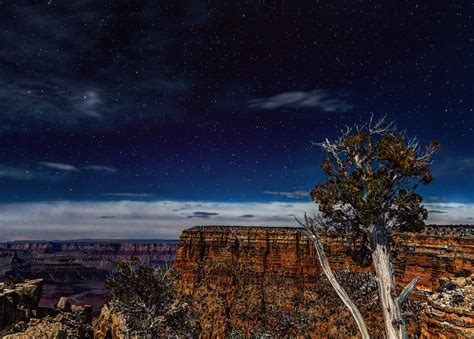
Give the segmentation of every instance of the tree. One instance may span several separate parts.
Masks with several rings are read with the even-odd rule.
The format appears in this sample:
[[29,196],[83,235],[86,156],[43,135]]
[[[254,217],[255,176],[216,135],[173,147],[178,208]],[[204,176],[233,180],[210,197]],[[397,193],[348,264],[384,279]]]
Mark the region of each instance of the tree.
[[359,243],[367,247],[370,251],[377,278],[380,301],[382,308],[387,338],[407,338],[407,332],[402,313],[402,307],[410,291],[417,285],[418,277],[405,287],[397,297],[392,268],[390,252],[390,234],[394,231],[418,231],[423,229],[427,214],[420,195],[415,192],[419,184],[427,184],[433,181],[429,167],[433,155],[440,147],[439,142],[431,142],[422,149],[415,138],[408,138],[383,118],[375,122],[370,118],[370,122],[361,126],[347,127],[334,142],[327,139],[322,143],[318,144],[327,155],[323,163],[323,169],[328,179],[325,183],[316,185],[310,193],[312,200],[319,208],[319,215],[314,218],[305,217],[305,221],[300,223],[314,244],[325,273],[341,299],[350,310],[355,319],[364,338],[370,337],[361,314],[334,277],[330,268],[319,237],[319,231],[327,231],[350,235]]
[[193,313],[187,302],[177,298],[174,286],[175,282],[175,273],[166,267],[157,268],[143,264],[139,259],[135,258],[130,261],[122,261],[117,264],[117,272],[107,279],[105,285],[107,290],[111,295],[111,304],[115,312],[119,314],[124,321],[126,335],[137,335],[141,337],[151,337],[188,336],[192,334],[194,328]]

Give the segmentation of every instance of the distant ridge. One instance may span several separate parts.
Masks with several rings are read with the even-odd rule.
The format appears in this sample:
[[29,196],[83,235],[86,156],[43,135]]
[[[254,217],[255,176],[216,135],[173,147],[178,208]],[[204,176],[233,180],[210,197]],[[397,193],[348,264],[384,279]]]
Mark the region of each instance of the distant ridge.
[[[176,244],[179,242],[179,238],[171,239],[141,239],[137,238],[133,239],[99,239],[86,238],[82,239],[46,240],[20,240],[0,241],[0,244],[42,243],[144,243],[167,243]],[[425,230],[421,234],[449,234],[454,235],[458,234],[462,236],[474,236],[474,224],[453,224],[449,225],[427,224]],[[263,228],[271,230],[287,230],[292,231],[300,229],[302,228],[298,226],[289,226],[243,225],[197,225],[186,229],[186,230],[199,229],[219,230],[224,229],[254,230]]]
[[5,244],[20,243],[174,243],[178,243],[179,239],[66,239],[64,240],[16,240],[0,242],[0,243]]

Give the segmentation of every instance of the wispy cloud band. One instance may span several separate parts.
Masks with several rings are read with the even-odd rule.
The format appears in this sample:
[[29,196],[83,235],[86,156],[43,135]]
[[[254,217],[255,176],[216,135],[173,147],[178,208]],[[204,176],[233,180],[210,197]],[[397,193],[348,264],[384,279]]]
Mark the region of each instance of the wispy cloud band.
[[21,167],[15,166],[0,165],[0,179],[15,180],[19,181],[26,180],[55,181],[67,178],[70,174],[78,173],[84,170],[94,171],[96,172],[115,173],[119,170],[115,167],[100,165],[89,165],[81,168],[70,164],[58,162],[38,162],[37,165]]
[[64,171],[71,172],[76,172],[80,170],[76,167],[72,165],[63,163],[53,162],[39,162],[39,165],[46,167],[51,169]]
[[281,93],[274,96],[254,99],[249,101],[248,105],[250,108],[266,110],[274,110],[288,108],[316,108],[326,112],[345,112],[351,110],[353,106],[343,99],[339,98],[329,91],[322,89],[318,89],[310,91],[293,91]]
[[[197,224],[220,225],[241,225],[286,226],[295,225],[294,216],[303,216],[306,211],[309,215],[317,212],[311,202],[244,202],[238,203],[218,202],[180,201],[120,201],[96,202],[88,201],[72,202],[64,201],[29,203],[0,204],[0,238],[8,240],[25,238],[34,239],[109,238],[177,238],[183,229]],[[474,212],[474,204],[443,203],[445,204],[426,204],[429,210],[441,211],[444,213],[430,213],[429,223],[448,224],[467,224],[473,222]]]
[[283,197],[291,199],[300,199],[309,198],[309,191],[298,190],[296,191],[292,191],[288,192],[282,191],[265,191],[263,192],[264,194],[276,196]]
[[107,172],[114,173],[118,171],[117,168],[111,167],[112,166],[96,165],[90,165],[85,167],[82,169],[97,171],[102,171]]
[[106,196],[122,198],[140,198],[151,197],[152,195],[148,193],[138,193],[122,192],[118,192],[116,193],[103,193],[100,195]]

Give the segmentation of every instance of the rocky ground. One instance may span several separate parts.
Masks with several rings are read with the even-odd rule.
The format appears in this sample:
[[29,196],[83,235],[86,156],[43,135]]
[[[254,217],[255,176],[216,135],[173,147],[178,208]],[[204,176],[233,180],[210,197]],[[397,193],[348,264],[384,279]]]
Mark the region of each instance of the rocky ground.
[[[67,298],[60,298],[54,308],[44,309],[38,306],[42,284],[42,280],[31,280],[8,286],[4,285],[0,296],[1,336],[8,339],[41,338],[123,338],[124,323],[117,311],[109,304],[104,305],[100,314],[93,319],[91,306],[82,306],[72,305]],[[474,288],[473,283],[474,275],[449,279],[442,277],[440,281],[441,289],[437,292],[427,294],[424,302],[411,303],[407,311],[412,313],[408,323],[411,328],[410,332],[416,337],[427,338],[474,338]],[[313,314],[308,319],[317,326],[310,326],[307,334],[312,337],[318,337],[322,335],[333,338],[357,337],[358,333],[346,309],[340,304],[328,283],[321,279],[320,289],[305,291],[306,306]],[[360,310],[368,316],[367,321],[372,333],[380,333],[383,329],[378,307],[375,282],[370,275],[340,271],[337,276],[358,304],[363,305]],[[229,320],[236,328],[228,334],[238,338],[245,334],[241,331],[245,322],[238,318],[245,305],[251,305],[250,300],[246,299],[233,304],[228,311],[234,315]],[[211,302],[203,295],[201,290],[197,295],[204,304]],[[220,303],[211,292],[207,291],[215,303]],[[255,324],[255,319],[249,319],[248,324]],[[268,287],[274,292],[276,287],[272,285]],[[289,295],[285,295],[282,300],[286,300]],[[363,288],[350,288],[357,285]],[[242,296],[248,296],[247,291]]]
[[[311,336],[346,337],[357,337],[357,330],[348,312],[339,300],[320,270],[311,247],[292,229],[272,229],[263,231],[255,228],[229,229],[206,228],[202,233],[198,228],[184,234],[179,247],[176,269],[182,270],[181,293],[192,296],[198,309],[202,329],[214,334],[225,333],[237,336],[251,332],[254,325],[260,331],[275,331],[281,323],[278,319],[288,320],[288,324],[298,322]],[[458,230],[446,229],[441,237],[429,231],[421,236],[407,234],[396,239],[401,246],[396,258],[396,281],[410,281],[415,274],[422,277],[420,288],[414,295],[407,309],[411,333],[426,338],[438,337],[443,338],[474,337],[473,237],[461,235]],[[118,338],[123,335],[124,325],[118,311],[108,303],[93,317],[91,306],[74,306],[75,299],[58,298],[48,308],[40,306],[45,281],[39,279],[0,283],[0,335],[9,338],[55,337],[60,338]],[[356,269],[355,263],[342,252],[343,240],[329,238],[325,241],[339,280],[346,287],[365,315],[371,331],[377,335],[384,329],[379,310],[375,281],[369,267]],[[217,269],[216,262],[223,260],[231,264]],[[263,308],[269,312],[263,323],[260,312]],[[285,273],[283,277],[276,277],[277,272]],[[348,266],[351,272],[343,271]],[[102,253],[109,251],[108,246]]]
[[60,298],[56,305],[52,308],[44,308],[39,306],[39,301],[41,297],[43,282],[40,278],[35,280],[28,280],[15,283],[1,284],[2,290],[0,297],[0,335],[8,339],[19,338],[88,338],[92,337],[92,306],[88,305],[79,306],[75,305],[71,305],[68,299],[64,297]]
[[473,283],[474,275],[466,277],[459,277],[451,279],[440,279],[440,283],[441,287],[439,292],[430,295],[427,299],[427,303],[422,314],[422,337],[429,338],[435,337],[444,338],[474,338],[474,287]]

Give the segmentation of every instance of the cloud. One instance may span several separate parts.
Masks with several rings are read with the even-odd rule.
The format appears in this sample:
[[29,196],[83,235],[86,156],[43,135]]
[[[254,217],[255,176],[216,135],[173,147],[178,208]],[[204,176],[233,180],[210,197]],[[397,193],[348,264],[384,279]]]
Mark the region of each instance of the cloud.
[[219,215],[219,213],[212,212],[208,212],[196,211],[198,212],[194,212],[191,216],[188,216],[188,218],[202,218],[207,219],[211,217]]
[[103,118],[103,114],[99,112],[100,105],[102,101],[97,91],[91,90],[87,90],[83,95],[78,101],[77,106],[80,112],[85,115],[88,116],[99,119]]
[[[177,239],[184,228],[195,226],[197,219],[207,220],[206,224],[219,225],[293,226],[297,226],[293,216],[302,217],[306,211],[310,216],[318,211],[311,202],[297,202],[290,204],[282,202],[243,202],[239,203],[198,201],[183,201],[165,200],[163,201],[107,201],[103,202],[83,201],[62,201],[4,204],[0,204],[0,238],[7,240],[17,239],[26,235],[30,239],[43,239],[104,238],[170,238]],[[426,204],[427,208],[447,212],[440,214],[430,214],[428,222],[440,224],[470,224],[474,213],[474,204],[445,203],[447,204]],[[246,218],[245,215],[254,217]]]
[[281,93],[271,97],[259,98],[248,101],[248,106],[253,109],[274,110],[288,108],[317,108],[326,112],[345,112],[351,110],[353,106],[344,100],[336,97],[329,91],[321,89],[310,91],[294,91]]
[[71,164],[55,162],[38,162],[39,166],[21,167],[17,167],[4,165],[0,165],[0,178],[11,180],[16,180],[20,181],[25,180],[59,181],[70,177],[71,173],[76,173],[84,170],[101,171],[111,173],[115,173],[119,170],[110,166],[94,165],[86,166],[81,169]]
[[103,196],[119,197],[128,198],[143,198],[152,196],[151,194],[147,193],[133,193],[123,192],[119,192],[117,193],[102,193]]
[[[7,240],[17,239],[26,234],[29,239],[38,239],[109,238],[168,238],[177,239],[182,230],[202,223],[217,225],[237,225],[288,226],[295,225],[294,218],[287,215],[291,213],[301,216],[306,212],[313,214],[315,210],[312,204],[300,203],[289,205],[279,202],[262,203],[256,202],[239,203],[196,201],[181,201],[166,200],[162,201],[105,201],[101,202],[87,201],[61,201],[7,204],[0,204],[0,238]],[[242,218],[243,215],[253,215],[253,218]]]
[[90,165],[83,168],[83,169],[87,170],[102,171],[106,172],[115,173],[118,171],[117,168],[111,167],[112,166],[94,165]]
[[[120,6],[112,10],[108,4],[85,0],[71,0],[66,2],[55,1],[54,5],[23,3],[14,4],[2,3],[3,25],[0,31],[0,39],[6,43],[0,51],[0,59],[2,63],[2,77],[0,81],[0,124],[3,130],[23,131],[43,129],[58,130],[87,128],[92,129],[106,129],[125,123],[135,118],[155,119],[160,115],[167,116],[175,114],[181,110],[176,107],[177,100],[194,81],[193,72],[177,73],[182,70],[182,64],[176,56],[176,36],[181,36],[181,32],[203,23],[209,16],[205,14],[202,20],[193,20],[202,12],[186,9],[186,24],[177,23],[171,14],[155,4],[145,2],[137,4],[132,11],[127,12],[127,24],[136,28],[120,34],[117,40],[110,32],[121,32],[124,26],[116,23],[121,14]],[[183,35],[182,41],[189,46],[197,45],[190,36]],[[146,51],[136,58],[136,49]],[[45,26],[45,12],[51,13],[48,17]],[[140,95],[129,88],[140,89]],[[16,29],[6,29],[7,25]],[[206,4],[198,5],[207,8]]]
[[444,214],[448,213],[446,211],[438,210],[428,210],[428,213],[437,214]]
[[72,165],[63,163],[51,162],[39,162],[40,165],[52,169],[64,171],[69,172],[78,172],[79,170],[78,168]]
[[55,182],[66,178],[68,174],[64,172],[60,173],[53,173],[47,169],[42,169],[22,167],[14,167],[10,166],[0,165],[0,178],[4,179],[13,180],[23,181],[28,180],[35,180]]
[[240,218],[254,218],[255,216],[256,215],[248,214],[243,214],[245,215],[241,215]]
[[424,206],[428,209],[429,214],[428,221],[429,223],[440,224],[471,224],[470,219],[474,213],[474,203],[459,203],[448,202],[444,203],[428,203]]
[[4,166],[0,165],[0,178],[3,178],[17,180],[29,180],[34,178],[35,177],[35,173],[27,169],[18,168],[16,167]]
[[446,201],[446,198],[441,196],[436,196],[432,195],[430,196],[426,196],[425,195],[424,200],[431,203],[434,203]]
[[301,190],[297,190],[297,191],[288,192],[276,191],[265,191],[262,193],[269,195],[277,196],[282,197],[293,199],[298,199],[309,198],[309,192]]

